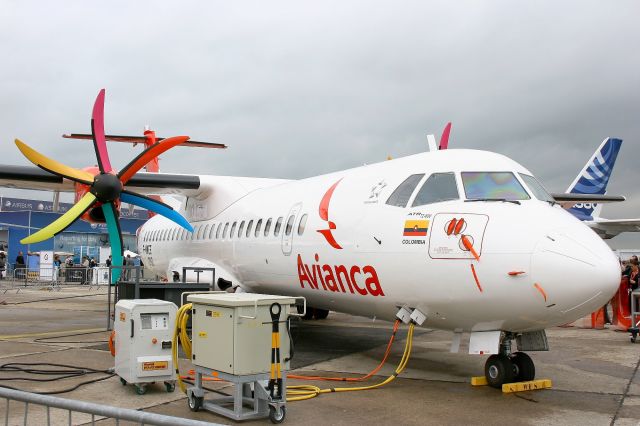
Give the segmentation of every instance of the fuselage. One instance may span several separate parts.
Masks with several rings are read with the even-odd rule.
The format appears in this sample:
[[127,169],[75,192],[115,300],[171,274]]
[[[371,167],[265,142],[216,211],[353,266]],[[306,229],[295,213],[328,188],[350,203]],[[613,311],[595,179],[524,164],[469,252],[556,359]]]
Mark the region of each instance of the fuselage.
[[505,156],[483,151],[449,150],[416,155],[296,181],[208,176],[201,178],[207,190],[185,200],[179,208],[195,228],[191,234],[161,216],[152,218],[139,230],[138,249],[146,265],[170,280],[174,270],[181,274],[183,266],[216,267],[216,275],[247,291],[305,297],[310,306],[391,320],[401,306],[416,308],[428,316],[424,326],[459,331],[507,330],[517,332],[537,330],[575,320],[605,304],[615,292],[620,279],[618,261],[607,245],[591,230],[559,206],[553,204],[528,170]]

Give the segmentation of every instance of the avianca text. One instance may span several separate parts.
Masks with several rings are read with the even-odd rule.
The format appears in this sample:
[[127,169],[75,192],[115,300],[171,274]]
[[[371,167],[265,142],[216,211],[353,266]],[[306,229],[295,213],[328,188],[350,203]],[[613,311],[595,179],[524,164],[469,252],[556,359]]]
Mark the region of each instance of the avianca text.
[[357,294],[364,296],[385,296],[376,271],[373,266],[367,265],[361,267],[356,265],[349,267],[342,265],[323,265],[319,264],[319,256],[315,253],[315,260],[316,264],[308,265],[304,263],[300,254],[297,255],[297,266],[299,279],[302,289],[307,285],[312,289],[321,289],[325,291],[337,292]]

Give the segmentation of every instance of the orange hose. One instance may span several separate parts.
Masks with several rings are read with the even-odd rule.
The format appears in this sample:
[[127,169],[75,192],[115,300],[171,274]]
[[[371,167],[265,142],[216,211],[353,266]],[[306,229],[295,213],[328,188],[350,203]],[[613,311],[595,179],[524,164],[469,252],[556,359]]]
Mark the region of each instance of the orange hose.
[[385,353],[382,360],[376,368],[364,376],[352,378],[330,377],[314,376],[310,376],[287,374],[287,378],[307,380],[341,381],[352,382],[356,382],[363,381],[369,378],[377,373],[382,367],[385,363],[390,353],[393,342],[395,338],[396,333],[400,325],[400,320],[396,320],[394,324],[393,331],[389,341],[386,348]]
[[111,334],[110,334],[108,342],[109,350],[112,356],[115,357],[115,330],[112,330]]

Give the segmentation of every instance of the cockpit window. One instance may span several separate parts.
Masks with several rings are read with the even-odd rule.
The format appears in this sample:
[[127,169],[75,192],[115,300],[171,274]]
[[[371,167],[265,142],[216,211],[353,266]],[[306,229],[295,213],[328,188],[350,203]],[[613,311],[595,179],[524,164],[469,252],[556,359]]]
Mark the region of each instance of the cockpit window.
[[462,179],[467,199],[490,200],[525,200],[530,198],[527,192],[516,178],[512,172],[461,172]]
[[427,179],[418,192],[412,204],[412,207],[420,206],[433,203],[451,200],[459,199],[459,195],[454,173],[434,173]]
[[535,177],[525,174],[519,173],[520,177],[525,183],[536,198],[542,201],[551,202],[555,202],[555,200],[546,190]]
[[405,208],[409,200],[416,187],[421,180],[424,176],[424,174],[415,174],[410,176],[395,189],[386,202],[388,205],[401,207]]

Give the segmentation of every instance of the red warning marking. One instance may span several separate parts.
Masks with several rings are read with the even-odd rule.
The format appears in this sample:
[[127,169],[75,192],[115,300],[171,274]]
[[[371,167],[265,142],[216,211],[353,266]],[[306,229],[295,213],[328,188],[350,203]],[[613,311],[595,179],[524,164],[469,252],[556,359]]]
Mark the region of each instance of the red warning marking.
[[455,226],[454,231],[453,231],[455,235],[457,235],[462,231],[465,224],[465,221],[462,217],[457,223]]
[[513,276],[522,275],[520,274],[525,274],[525,271],[512,271],[508,272],[508,275]]
[[446,231],[447,235],[451,235],[453,233],[456,226],[456,223],[457,221],[454,217],[449,223]]
[[462,235],[461,238],[463,244],[466,249],[471,252],[475,259],[478,261],[480,260],[478,254],[474,248],[472,243],[469,238],[465,235]]
[[534,283],[534,287],[541,293],[544,298],[545,303],[547,300],[547,295],[543,288],[537,283]]
[[482,291],[483,293],[483,289],[480,283],[477,275],[473,264],[470,265],[473,276],[477,286],[481,293]]

